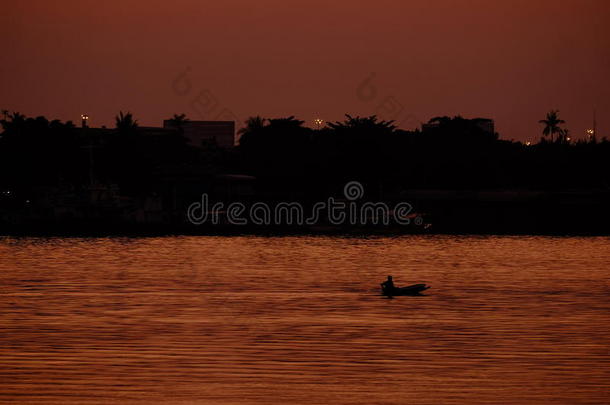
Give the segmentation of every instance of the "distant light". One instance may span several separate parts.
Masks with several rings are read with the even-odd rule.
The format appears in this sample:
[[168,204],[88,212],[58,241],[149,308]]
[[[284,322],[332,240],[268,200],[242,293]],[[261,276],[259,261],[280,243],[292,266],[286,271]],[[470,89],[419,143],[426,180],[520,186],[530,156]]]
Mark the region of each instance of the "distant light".
[[567,137],[567,141],[570,141],[572,139],[569,137]]
[[530,140],[529,142],[528,140],[525,144],[526,146],[530,146],[531,144]]
[[592,129],[588,129],[587,128],[586,133],[590,135],[594,135],[595,131]]

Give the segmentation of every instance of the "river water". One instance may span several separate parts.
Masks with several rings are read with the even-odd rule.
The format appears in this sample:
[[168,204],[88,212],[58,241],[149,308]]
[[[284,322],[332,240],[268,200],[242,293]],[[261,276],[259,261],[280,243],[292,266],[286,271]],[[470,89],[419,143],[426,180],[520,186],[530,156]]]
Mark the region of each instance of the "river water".
[[[536,403],[595,404],[610,402],[610,238],[417,236],[357,238],[356,237],[173,237],[151,238],[0,238],[0,402],[29,403],[320,404],[419,404]],[[390,273],[398,284],[424,282],[433,286],[424,296],[389,299],[379,296],[378,285]]]

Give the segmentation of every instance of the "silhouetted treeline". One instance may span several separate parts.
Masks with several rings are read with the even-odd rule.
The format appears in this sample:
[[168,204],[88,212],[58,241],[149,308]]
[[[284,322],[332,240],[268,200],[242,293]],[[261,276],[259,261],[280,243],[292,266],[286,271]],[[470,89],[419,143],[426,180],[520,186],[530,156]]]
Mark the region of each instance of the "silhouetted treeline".
[[406,131],[395,128],[392,122],[379,120],[375,117],[348,117],[342,122],[330,123],[323,129],[315,130],[304,127],[303,122],[293,118],[263,120],[259,117],[250,120],[242,135],[237,153],[242,170],[273,183],[289,185],[303,182],[309,185],[342,184],[350,180],[358,180],[368,184],[373,191],[381,187],[460,189],[532,188],[537,189],[594,188],[606,189],[610,183],[610,143],[604,141],[600,143],[585,142],[569,143],[563,138],[551,143],[541,138],[540,143],[533,145],[499,139],[498,134],[481,128],[475,121],[457,117],[438,117],[431,120],[422,130]]
[[86,155],[80,146],[76,138],[75,128],[72,122],[63,123],[57,120],[50,121],[43,117],[28,118],[17,112],[6,116],[1,122],[3,130],[0,139],[0,183],[3,188],[11,190],[28,188],[36,185],[55,184],[60,181],[78,184],[84,181],[88,171]]
[[140,128],[130,114],[117,116],[116,129],[94,128],[76,128],[72,122],[49,121],[45,117],[29,118],[14,112],[0,121],[3,131],[0,135],[0,189],[13,190],[24,192],[34,188],[57,186],[77,188],[96,183],[119,185],[121,192],[130,195],[147,192],[154,190],[159,179],[157,172],[162,168],[209,163],[213,163],[218,159],[207,159],[204,152],[188,145],[179,131],[156,134],[145,128]]
[[[580,232],[610,230],[610,216],[604,212],[610,197],[610,142],[585,141],[573,142],[554,110],[543,121],[545,138],[532,145],[500,139],[491,120],[436,117],[416,131],[406,131],[376,117],[346,117],[344,121],[329,123],[321,129],[311,129],[294,117],[271,119],[252,117],[240,132],[239,146],[226,150],[209,143],[193,146],[184,136],[180,123],[186,122],[185,115],[174,115],[174,129],[140,127],[131,113],[119,113],[113,129],[77,127],[72,123],[5,113],[0,136],[0,222],[21,230],[25,224],[97,223],[115,223],[120,229],[126,224],[184,224],[186,208],[205,193],[221,201],[300,201],[308,204],[333,196],[342,197],[343,186],[349,181],[359,181],[365,186],[364,200],[385,201],[407,201],[430,218],[438,229],[465,231],[561,231],[568,229]],[[566,211],[572,223],[567,227],[565,217]]]
[[72,122],[50,121],[43,117],[29,118],[14,112],[0,121],[3,131],[0,137],[0,186],[9,189],[45,185],[69,184],[81,187],[91,181],[119,184],[124,192],[131,194],[153,190],[157,179],[154,174],[162,167],[207,167],[210,171],[252,174],[262,181],[280,188],[302,187],[326,189],[354,179],[375,186],[397,186],[408,188],[492,189],[497,188],[607,188],[610,184],[610,143],[605,141],[568,143],[563,139],[553,142],[544,141],[533,145],[499,139],[497,134],[486,131],[467,119],[460,117],[438,117],[431,120],[422,130],[406,131],[396,128],[391,121],[379,120],[375,117],[346,117],[345,121],[332,123],[318,130],[305,127],[304,122],[293,117],[273,119],[251,118],[240,134],[239,146],[232,151],[223,151],[190,147],[180,133],[156,135],[145,128],[140,128],[130,114],[117,116],[116,129],[76,128]]

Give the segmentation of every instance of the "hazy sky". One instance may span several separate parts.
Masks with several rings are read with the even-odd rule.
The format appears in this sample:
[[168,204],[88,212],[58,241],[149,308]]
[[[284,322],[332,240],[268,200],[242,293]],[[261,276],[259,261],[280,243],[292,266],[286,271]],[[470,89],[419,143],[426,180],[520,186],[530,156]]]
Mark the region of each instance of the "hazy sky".
[[263,0],[164,0],[22,0],[1,2],[0,32],[2,36],[0,108],[78,122],[81,112],[91,115],[91,126],[112,125],[117,110],[131,110],[143,125],[159,126],[163,118],[183,112],[193,119],[237,116],[241,120],[253,114],[271,117],[293,115],[311,122],[315,117],[337,121],[345,113],[395,118],[408,128],[439,114],[494,118],[502,138],[537,139],[541,130],[538,122],[550,108],[558,109],[575,138],[591,125],[593,109],[597,109],[599,135],[610,135],[610,0],[377,0],[373,1]]

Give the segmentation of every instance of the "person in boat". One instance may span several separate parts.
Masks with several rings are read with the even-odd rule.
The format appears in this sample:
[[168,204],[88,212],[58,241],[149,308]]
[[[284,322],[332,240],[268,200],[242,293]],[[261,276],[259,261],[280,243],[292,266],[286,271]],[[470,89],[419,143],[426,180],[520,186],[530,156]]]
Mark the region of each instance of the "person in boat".
[[391,275],[388,275],[387,280],[381,283],[382,286],[384,290],[389,292],[394,291],[395,287],[393,281],[393,279]]

